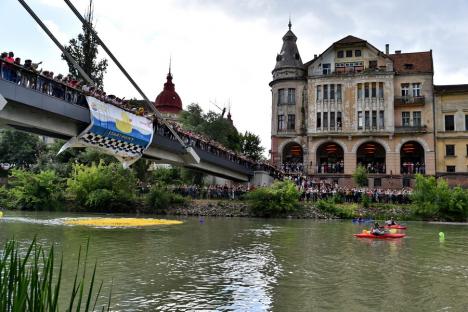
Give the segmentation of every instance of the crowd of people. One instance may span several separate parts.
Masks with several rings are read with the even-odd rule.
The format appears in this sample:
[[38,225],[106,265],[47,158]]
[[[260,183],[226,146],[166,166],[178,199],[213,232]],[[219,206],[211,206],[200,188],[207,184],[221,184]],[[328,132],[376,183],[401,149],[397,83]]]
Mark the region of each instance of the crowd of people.
[[381,203],[406,204],[410,203],[410,197],[412,190],[409,188],[389,189],[362,187],[341,187],[337,184],[324,180],[320,180],[311,177],[299,176],[294,177],[290,176],[289,178],[295,183],[301,194],[301,199],[305,201],[314,201],[331,198],[337,196],[345,202],[352,203],[356,203],[360,202],[363,196],[367,196],[372,202]]
[[416,162],[417,163],[411,162],[403,162],[403,163],[401,167],[401,172],[404,174],[414,174],[418,173],[421,174],[425,174],[425,167],[424,163]]
[[249,191],[248,186],[240,184],[229,185],[225,184],[226,185],[207,185],[203,186],[193,185],[182,185],[174,187],[173,191],[185,197],[189,197],[193,199],[215,199],[236,200],[241,199],[242,196]]
[[[13,52],[2,52],[0,60],[0,75],[1,79],[7,80],[19,85],[30,88],[45,94],[62,99],[70,103],[80,105],[87,107],[86,96],[91,96],[107,103],[145,117],[153,119],[157,133],[175,140],[175,138],[171,131],[164,125],[152,114],[146,112],[143,106],[134,101],[112,95],[108,95],[102,90],[94,86],[87,85],[81,80],[75,79],[70,75],[56,75],[51,71],[38,69],[42,62],[34,63],[30,60],[26,60],[23,65],[20,58],[16,58]],[[175,129],[177,133],[183,140],[186,145],[201,149],[217,156],[253,170],[259,170],[266,171],[276,178],[281,176],[280,170],[266,162],[256,162],[240,153],[230,150],[217,142],[197,133],[185,130],[177,123],[171,121],[171,126]]]
[[299,162],[283,162],[285,163],[281,163],[278,165],[278,169],[282,172],[286,174],[303,174],[304,170],[304,166],[303,163]]
[[384,162],[372,162],[364,163],[360,162],[357,164],[365,168],[368,173],[382,173],[382,174],[386,173],[386,167]]
[[339,160],[341,161],[331,162],[321,162],[317,167],[317,173],[343,173],[344,171],[344,160]]

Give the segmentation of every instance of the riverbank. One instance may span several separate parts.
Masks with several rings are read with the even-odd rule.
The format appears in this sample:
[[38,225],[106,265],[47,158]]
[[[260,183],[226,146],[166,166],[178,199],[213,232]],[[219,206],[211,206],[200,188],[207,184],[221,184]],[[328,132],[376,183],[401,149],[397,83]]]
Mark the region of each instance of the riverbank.
[[[208,200],[191,200],[186,203],[187,204],[172,206],[158,212],[166,215],[187,216],[235,217],[256,217],[249,205],[246,201]],[[342,204],[338,207],[352,211],[352,214],[356,216],[360,215],[365,218],[378,219],[386,219],[393,218],[397,220],[414,220],[418,219],[414,217],[410,205],[376,204],[367,208],[361,207],[356,204]],[[289,214],[279,215],[276,217],[283,218],[312,219],[348,219],[341,216],[337,213],[329,212],[323,210],[317,207],[316,203],[302,202],[298,210]]]

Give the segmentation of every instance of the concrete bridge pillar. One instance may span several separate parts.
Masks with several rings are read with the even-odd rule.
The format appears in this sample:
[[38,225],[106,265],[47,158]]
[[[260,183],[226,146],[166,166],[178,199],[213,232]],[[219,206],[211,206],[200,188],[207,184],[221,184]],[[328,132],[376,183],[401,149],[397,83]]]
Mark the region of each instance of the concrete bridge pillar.
[[254,175],[252,181],[252,185],[257,186],[268,186],[272,184],[274,180],[269,174],[269,172],[265,171],[254,171]]

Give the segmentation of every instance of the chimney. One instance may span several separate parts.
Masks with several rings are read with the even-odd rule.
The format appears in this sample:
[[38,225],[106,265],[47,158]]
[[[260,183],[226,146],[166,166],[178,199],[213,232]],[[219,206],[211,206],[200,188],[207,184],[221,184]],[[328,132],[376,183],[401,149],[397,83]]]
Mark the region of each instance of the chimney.
[[389,53],[389,44],[386,44],[385,47],[385,52],[387,56]]
[[395,54],[401,54],[401,50],[395,50]]
[[314,59],[317,59],[318,55],[316,54],[314,54]]

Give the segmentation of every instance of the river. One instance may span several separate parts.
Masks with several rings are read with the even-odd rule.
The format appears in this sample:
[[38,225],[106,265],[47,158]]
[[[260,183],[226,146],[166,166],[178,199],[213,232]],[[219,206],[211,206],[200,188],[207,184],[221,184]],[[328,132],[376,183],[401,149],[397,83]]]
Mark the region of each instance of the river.
[[[346,221],[326,221],[283,219],[225,218],[183,218],[183,225],[157,226],[142,228],[98,228],[64,225],[62,218],[85,216],[76,214],[7,212],[0,222],[0,240],[2,244],[13,236],[25,247],[36,234],[39,242],[46,246],[56,244],[58,253],[64,252],[65,288],[70,286],[79,248],[90,238],[90,262],[98,261],[97,280],[104,281],[104,293],[108,292],[109,286],[113,282],[112,299],[112,311],[179,311],[198,310],[213,311],[378,311],[468,311],[468,227],[464,225],[430,224],[421,222],[408,222],[407,238],[395,240],[380,240],[358,239],[351,234],[359,232],[365,227]],[[439,242],[438,234],[442,230],[445,234],[445,242]]]

